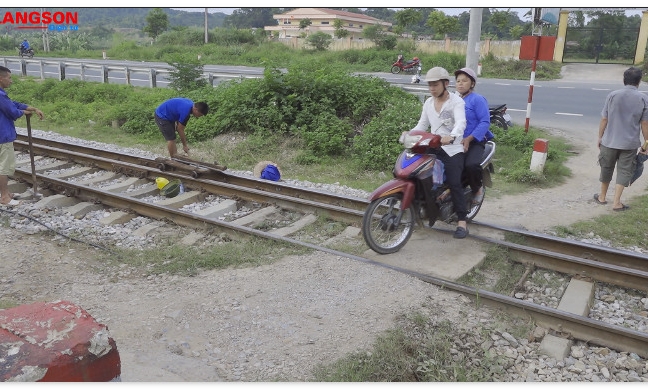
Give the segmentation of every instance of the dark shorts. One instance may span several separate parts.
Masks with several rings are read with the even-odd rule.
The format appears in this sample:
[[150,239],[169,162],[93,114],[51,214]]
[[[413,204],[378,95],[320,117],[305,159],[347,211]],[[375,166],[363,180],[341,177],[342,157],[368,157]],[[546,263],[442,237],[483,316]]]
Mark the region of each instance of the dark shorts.
[[166,141],[171,141],[176,139],[176,133],[175,122],[159,118],[156,114],[155,116],[155,122],[164,137]]
[[629,186],[636,167],[636,157],[637,151],[633,149],[627,150],[614,149],[601,145],[598,158],[598,162],[601,168],[599,182],[611,182],[616,164],[616,184],[622,185],[625,187]]

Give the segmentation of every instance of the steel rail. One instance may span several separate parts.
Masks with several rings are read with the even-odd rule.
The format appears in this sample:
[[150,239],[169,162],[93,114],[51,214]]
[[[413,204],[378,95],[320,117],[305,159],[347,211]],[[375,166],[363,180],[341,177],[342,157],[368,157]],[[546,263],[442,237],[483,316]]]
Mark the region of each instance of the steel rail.
[[[95,166],[110,170],[115,161],[130,164],[124,167],[126,173],[133,171],[137,166],[153,168],[154,170],[148,169],[148,174],[169,175],[180,178],[189,177],[188,175],[178,175],[167,171],[161,172],[158,167],[159,163],[152,159],[90,147],[56,141],[51,141],[40,138],[34,137],[32,141],[34,152],[39,155],[49,156],[56,158],[71,160],[75,158],[78,163],[93,166],[91,159],[96,158],[102,158],[106,160],[102,165],[99,160]],[[248,177],[230,173],[224,171],[221,173],[217,173],[205,176],[208,180],[223,182],[242,187],[252,188],[271,193],[280,193],[289,196],[364,212],[368,204],[368,200],[350,196],[344,196],[329,192],[308,188],[299,188],[279,182]],[[16,150],[27,152],[29,148],[26,136],[19,135],[13,146]]]
[[[238,235],[250,235],[297,245],[380,266],[409,275],[428,283],[472,297],[475,302],[498,308],[515,315],[532,318],[537,324],[563,335],[620,351],[634,352],[643,357],[648,357],[648,334],[604,323],[577,315],[488,291],[470,287],[402,268],[320,246],[277,235],[252,228],[209,218],[170,207],[147,202],[128,196],[104,191],[53,177],[40,175],[36,178],[47,187],[67,188],[69,193],[85,201],[102,204],[159,219],[167,220],[183,226],[204,229],[212,229]],[[268,196],[267,192],[259,191],[258,196]],[[492,244],[500,244],[507,243],[493,240]],[[30,179],[27,173],[25,178]]]
[[582,242],[553,236],[530,231],[495,225],[488,223],[472,221],[472,225],[483,226],[519,235],[523,238],[525,245],[538,247],[555,249],[565,254],[630,268],[648,272],[648,256],[643,254],[602,246],[595,245]]

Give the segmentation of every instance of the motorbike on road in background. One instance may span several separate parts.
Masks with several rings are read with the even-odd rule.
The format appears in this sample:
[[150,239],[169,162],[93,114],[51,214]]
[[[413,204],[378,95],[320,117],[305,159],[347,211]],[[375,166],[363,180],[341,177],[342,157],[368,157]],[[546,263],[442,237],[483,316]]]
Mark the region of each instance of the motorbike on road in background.
[[500,128],[501,128],[505,131],[513,125],[511,119],[510,115],[506,113],[507,109],[506,104],[499,104],[495,105],[489,105],[490,123]]
[[24,57],[33,58],[34,54],[34,50],[31,48],[30,48],[26,50],[22,49],[19,49],[19,55],[20,57]]
[[[426,221],[431,228],[437,220],[449,223],[457,220],[450,194],[450,189],[444,181],[443,163],[429,152],[430,148],[441,148],[441,136],[426,131],[415,130],[402,133],[399,142],[404,145],[404,150],[398,157],[393,170],[393,179],[377,188],[369,197],[370,203],[364,213],[362,223],[362,232],[364,240],[371,249],[380,254],[390,254],[398,251],[406,244],[412,235],[415,223],[422,227]],[[483,186],[492,187],[491,173],[495,171],[491,161],[495,152],[496,144],[492,141],[487,141],[481,164],[483,172]],[[468,207],[467,220],[472,220],[478,213],[483,202],[473,205],[473,194],[466,177],[462,177],[462,184]]]
[[396,74],[400,73],[401,71],[407,73],[416,73],[420,75],[422,65],[419,58],[415,56],[412,60],[404,61],[403,55],[399,54],[396,62],[392,64],[391,73]]

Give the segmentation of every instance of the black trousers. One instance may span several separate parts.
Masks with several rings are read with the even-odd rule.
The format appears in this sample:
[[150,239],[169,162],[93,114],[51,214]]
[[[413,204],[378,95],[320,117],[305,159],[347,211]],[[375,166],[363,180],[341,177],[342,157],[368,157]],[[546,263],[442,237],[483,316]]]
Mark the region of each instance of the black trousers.
[[476,193],[483,186],[483,175],[481,165],[480,167],[485,148],[485,141],[480,142],[475,141],[471,142],[467,152],[465,154],[465,173],[469,184],[473,193]]
[[459,221],[465,221],[468,212],[467,205],[464,195],[464,191],[462,185],[462,176],[464,168],[464,153],[462,152],[456,154],[451,157],[441,148],[439,148],[432,151],[443,163],[446,177],[446,182],[449,187],[455,212]]

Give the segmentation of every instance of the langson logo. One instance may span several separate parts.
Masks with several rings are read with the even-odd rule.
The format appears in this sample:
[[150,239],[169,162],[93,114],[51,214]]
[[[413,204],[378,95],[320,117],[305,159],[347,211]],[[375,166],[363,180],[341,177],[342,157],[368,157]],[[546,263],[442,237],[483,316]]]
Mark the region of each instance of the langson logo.
[[47,11],[39,12],[34,11],[32,12],[5,12],[0,23],[4,24],[8,27],[18,29],[33,29],[59,31],[71,30],[75,31],[78,30],[78,12],[60,12],[62,11],[52,12]]

